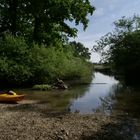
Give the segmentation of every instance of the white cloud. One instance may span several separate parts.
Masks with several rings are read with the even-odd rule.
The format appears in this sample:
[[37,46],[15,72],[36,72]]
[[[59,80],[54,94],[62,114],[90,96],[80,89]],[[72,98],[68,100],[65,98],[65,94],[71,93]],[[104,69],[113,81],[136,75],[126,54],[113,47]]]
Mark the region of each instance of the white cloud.
[[[90,0],[93,6],[95,6],[96,10],[93,14],[93,16],[88,18],[90,18],[90,20],[89,25],[86,31],[84,32],[81,27],[81,26],[77,28],[79,29],[78,36],[75,40],[82,43],[87,47],[91,49],[93,45],[94,45],[96,40],[100,39],[100,37],[113,30],[114,27],[112,26],[114,21],[121,18],[123,16],[131,17],[134,13],[139,14],[140,14],[140,0],[102,0]],[[96,54],[93,53],[92,55],[92,59],[91,60],[95,62],[99,61],[100,56]]]
[[[95,52],[91,51],[93,47],[93,45],[94,45],[96,40],[98,40],[101,36],[105,35],[103,33],[99,33],[95,34],[94,33],[90,34],[87,34],[83,32],[84,33],[80,33],[78,37],[74,39],[75,41],[80,42],[83,44],[84,44],[85,47],[89,48],[92,54],[91,57],[91,61],[94,62],[99,62],[101,57],[100,56],[98,53],[93,53]],[[73,39],[70,40],[73,41]]]
[[102,35],[103,37],[104,33],[97,33],[95,34],[94,32],[89,34],[87,33],[88,34],[84,33],[79,34],[77,38],[73,39],[70,40],[77,40],[75,41],[80,42],[84,44],[86,48],[87,47],[91,49],[97,39],[98,40]]

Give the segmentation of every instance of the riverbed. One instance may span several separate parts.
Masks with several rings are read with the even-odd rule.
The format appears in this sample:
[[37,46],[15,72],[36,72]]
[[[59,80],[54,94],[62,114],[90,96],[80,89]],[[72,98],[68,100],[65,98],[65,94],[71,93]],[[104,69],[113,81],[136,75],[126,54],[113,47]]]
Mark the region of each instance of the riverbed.
[[0,117],[1,121],[0,126],[0,130],[1,134],[0,139],[4,140],[27,139],[53,140],[58,139],[73,139],[86,140],[90,139],[99,140],[117,140],[115,139],[124,140],[140,140],[140,99],[140,87],[130,87],[122,85],[121,83],[112,76],[102,74],[102,73],[97,72],[93,74],[93,80],[89,83],[79,84],[81,85],[69,86],[69,90],[60,90],[42,91],[38,91],[26,89],[15,90],[17,93],[26,94],[26,98],[18,104],[0,104]]

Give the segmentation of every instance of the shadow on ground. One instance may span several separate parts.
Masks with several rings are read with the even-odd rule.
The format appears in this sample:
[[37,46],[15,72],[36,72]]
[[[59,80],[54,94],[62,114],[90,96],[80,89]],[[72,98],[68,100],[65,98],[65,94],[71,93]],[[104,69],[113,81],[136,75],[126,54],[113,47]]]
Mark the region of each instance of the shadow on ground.
[[84,133],[81,137],[81,140],[140,140],[140,133],[137,132],[135,125],[135,121],[130,119],[129,118],[125,116],[120,116],[122,117],[115,118],[115,120],[110,123],[104,125],[104,123],[101,127],[101,129],[96,132],[88,132]]
[[[100,122],[96,123],[100,126],[97,126],[97,130],[95,132],[95,128],[91,129],[93,128],[88,129],[88,123],[87,126],[87,130],[85,127],[80,135],[80,140],[140,140],[140,134],[137,132],[136,127],[136,121],[134,118],[133,120],[126,115],[115,115],[109,118],[112,120],[105,122],[101,124],[100,121],[102,122],[104,120],[97,119]],[[36,113],[41,115],[38,117],[42,117],[42,119],[47,117],[48,118],[56,118],[63,119],[64,116],[68,114],[68,112],[52,110],[49,110],[49,104],[40,102],[32,104],[19,104],[9,105],[9,103],[5,109],[6,111],[21,112]],[[74,123],[72,127],[75,127],[81,122],[76,120],[77,124]],[[96,119],[92,120],[89,116],[89,122],[95,121]],[[74,119],[78,119],[79,118],[75,118],[71,117]],[[70,122],[68,122],[67,124],[68,126]],[[66,123],[64,122],[62,121],[62,123]],[[67,118],[70,119],[72,118]],[[72,121],[74,120],[69,120]],[[98,116],[97,117],[98,119]],[[100,124],[102,125],[99,125]],[[94,125],[93,126],[94,128]],[[81,127],[82,129],[82,126]]]

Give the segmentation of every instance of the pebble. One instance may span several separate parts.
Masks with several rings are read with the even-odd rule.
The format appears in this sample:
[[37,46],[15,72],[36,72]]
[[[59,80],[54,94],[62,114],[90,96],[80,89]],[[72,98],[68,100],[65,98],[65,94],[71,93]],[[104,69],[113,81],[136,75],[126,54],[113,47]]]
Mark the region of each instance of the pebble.
[[[23,108],[23,102],[20,106],[20,104],[15,105],[7,104],[0,104],[0,140],[75,140],[88,139],[86,138],[92,139],[94,136],[94,140],[99,140],[101,135],[102,137],[104,132],[108,134],[104,136],[110,136],[113,132],[114,134],[116,133],[111,131],[115,131],[115,130],[114,125],[119,122],[117,121],[116,121],[115,117],[106,116],[101,114],[86,115],[74,114],[66,114],[68,113],[57,115],[51,115],[51,112],[49,113],[43,109],[46,109],[46,105],[41,104],[37,104],[29,106],[24,106]],[[121,124],[117,126],[120,130],[121,126]],[[126,131],[125,133],[129,134],[130,133]],[[118,132],[117,128],[116,132]],[[122,132],[121,129],[120,132]]]

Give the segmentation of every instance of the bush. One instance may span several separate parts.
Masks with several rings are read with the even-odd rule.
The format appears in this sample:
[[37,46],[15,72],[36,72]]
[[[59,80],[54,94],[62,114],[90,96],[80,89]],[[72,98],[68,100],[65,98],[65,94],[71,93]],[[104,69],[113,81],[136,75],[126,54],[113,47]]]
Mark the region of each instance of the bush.
[[41,84],[43,85],[34,85],[32,89],[37,90],[50,90],[51,88],[51,86],[46,84]]
[[41,45],[34,44],[28,45],[23,38],[15,37],[14,37],[10,35],[6,35],[5,38],[0,40],[0,79],[4,84],[17,85],[23,85],[44,84],[51,83],[55,81],[58,78],[65,80],[73,79],[77,78],[79,79],[90,74],[92,70],[89,64],[85,61],[77,57],[74,57],[73,53],[69,48],[68,46],[66,47],[63,46],[62,43],[58,43],[55,47],[51,46],[47,48],[45,46]]
[[4,39],[0,41],[0,80],[10,84],[12,83],[15,84],[20,84],[27,81],[30,77],[32,74],[30,68],[30,52],[28,46],[23,38],[19,38],[11,36],[12,35],[6,35]]
[[60,45],[61,46],[47,48],[46,51],[46,58],[43,66],[45,67],[42,69],[46,70],[46,77],[47,77],[49,82],[51,82],[57,79],[58,78],[65,80],[78,79],[76,78],[80,79],[81,77],[89,75],[90,72],[91,74],[91,69],[88,64],[88,63],[81,59],[77,57],[74,57],[72,52],[70,51],[68,47],[65,48]]

